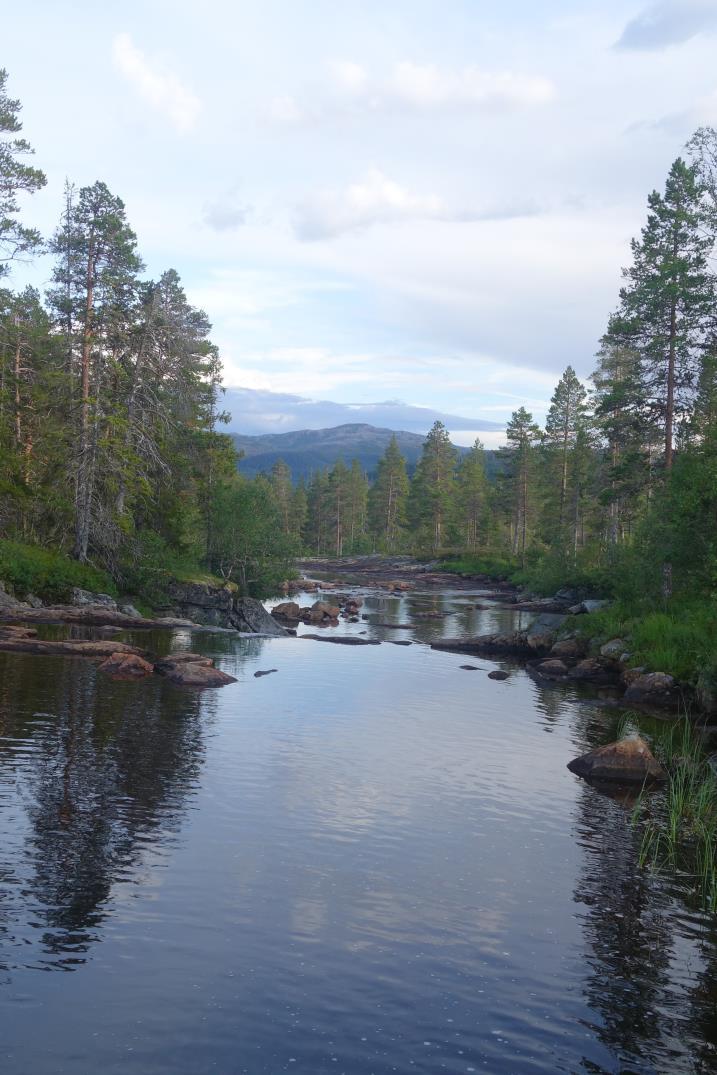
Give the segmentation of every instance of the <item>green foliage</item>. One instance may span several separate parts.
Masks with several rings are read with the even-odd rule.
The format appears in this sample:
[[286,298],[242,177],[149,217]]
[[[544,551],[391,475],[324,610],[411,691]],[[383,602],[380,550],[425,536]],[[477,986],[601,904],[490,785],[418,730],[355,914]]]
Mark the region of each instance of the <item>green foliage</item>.
[[605,641],[618,636],[627,642],[632,666],[642,666],[651,671],[664,671],[682,681],[697,687],[701,675],[714,668],[717,649],[717,609],[711,602],[686,598],[679,601],[673,601],[664,610],[654,609],[648,601],[641,603],[618,601],[601,611],[578,617],[574,627],[587,637]]
[[72,589],[76,587],[96,592],[116,594],[117,590],[114,582],[106,573],[88,564],[81,564],[65,555],[48,549],[7,540],[0,540],[0,578],[19,598],[32,593],[45,600],[60,601],[68,599]]
[[717,781],[693,725],[687,718],[659,733],[654,738],[653,749],[668,773],[668,782],[664,794],[641,794],[632,813],[632,822],[640,833],[639,859],[641,866],[656,870],[666,867],[676,868],[693,877],[695,889],[702,904],[713,912],[717,909]]

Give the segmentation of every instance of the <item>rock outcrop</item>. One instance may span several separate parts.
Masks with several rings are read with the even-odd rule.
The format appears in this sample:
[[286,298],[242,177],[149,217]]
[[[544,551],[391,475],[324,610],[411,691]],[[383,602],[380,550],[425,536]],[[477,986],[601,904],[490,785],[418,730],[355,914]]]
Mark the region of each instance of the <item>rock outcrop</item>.
[[569,763],[567,767],[577,775],[590,780],[623,783],[646,783],[666,780],[666,773],[652,753],[646,741],[638,735],[629,735],[620,740],[595,749]]
[[167,611],[201,625],[238,630],[242,632],[284,637],[287,633],[257,600],[247,597],[239,597],[235,586],[231,584],[222,586],[205,582],[182,582],[175,580],[168,586],[169,604]]

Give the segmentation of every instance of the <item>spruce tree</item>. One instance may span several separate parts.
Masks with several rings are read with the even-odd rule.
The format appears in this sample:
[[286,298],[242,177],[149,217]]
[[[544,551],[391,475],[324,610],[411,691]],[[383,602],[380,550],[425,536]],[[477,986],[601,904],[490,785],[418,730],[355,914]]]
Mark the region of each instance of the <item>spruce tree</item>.
[[409,485],[405,461],[394,434],[378,464],[376,478],[369,491],[368,500],[369,525],[376,545],[383,551],[389,553],[395,552],[400,546],[401,533],[406,521],[405,513]]
[[456,472],[456,515],[460,521],[462,537],[466,547],[472,551],[476,550],[480,544],[486,513],[488,486],[485,470],[484,452],[482,442],[477,438],[471,450],[461,459]]
[[454,500],[456,453],[443,422],[436,421],[427,436],[411,485],[409,503],[409,515],[414,534],[419,543],[426,542],[434,552],[440,550],[445,541],[450,522]]
[[[577,376],[572,366],[568,366],[558,383],[552,397],[546,420],[544,445],[549,466],[553,466],[557,472],[557,533],[562,541],[566,518],[568,479],[571,453],[586,421],[587,408],[585,402],[587,393]],[[551,509],[554,510],[555,498],[551,497]]]

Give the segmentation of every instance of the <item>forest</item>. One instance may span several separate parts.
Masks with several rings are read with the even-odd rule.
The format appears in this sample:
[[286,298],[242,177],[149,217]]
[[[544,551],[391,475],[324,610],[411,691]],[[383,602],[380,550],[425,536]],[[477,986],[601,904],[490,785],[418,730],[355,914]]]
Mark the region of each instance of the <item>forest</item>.
[[[78,189],[68,182],[55,232],[46,237],[24,222],[27,198],[45,184],[44,173],[31,162],[33,149],[21,135],[21,104],[10,96],[4,70],[0,86],[0,579],[28,590],[41,575],[47,590],[100,573],[106,584],[149,596],[160,575],[211,573],[254,593],[269,592],[299,554],[334,556],[374,552],[450,558],[456,569],[511,575],[545,591],[568,584],[656,608],[713,597],[717,566],[717,305],[714,262],[717,239],[717,130],[698,129],[669,171],[663,191],[650,193],[643,230],[631,243],[631,258],[587,384],[568,366],[555,387],[543,428],[523,406],[509,420],[496,474],[488,480],[480,441],[460,460],[442,423],[432,426],[412,477],[394,440],[371,476],[355,461],[343,460],[295,485],[285,463],[251,480],[241,475],[231,438],[223,430],[221,362],[205,312],[191,306],[175,269],[149,280],[122,200],[101,181]],[[44,295],[32,287],[12,290],[13,263],[40,256],[52,258],[52,283]]]

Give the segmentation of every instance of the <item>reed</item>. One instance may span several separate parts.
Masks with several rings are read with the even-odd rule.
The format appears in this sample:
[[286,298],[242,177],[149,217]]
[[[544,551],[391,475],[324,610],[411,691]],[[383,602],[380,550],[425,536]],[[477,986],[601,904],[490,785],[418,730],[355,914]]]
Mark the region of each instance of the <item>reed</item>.
[[658,871],[665,868],[677,868],[693,877],[695,889],[704,907],[713,912],[717,909],[717,780],[693,725],[687,718],[655,737],[654,750],[669,774],[664,796],[648,795],[644,788],[632,812],[632,824],[641,831],[638,859],[640,866]]

